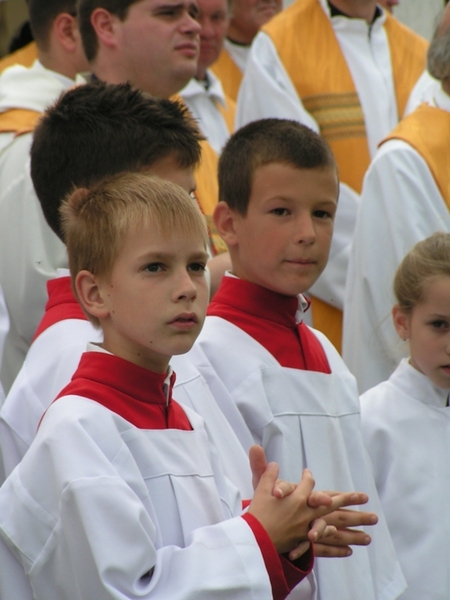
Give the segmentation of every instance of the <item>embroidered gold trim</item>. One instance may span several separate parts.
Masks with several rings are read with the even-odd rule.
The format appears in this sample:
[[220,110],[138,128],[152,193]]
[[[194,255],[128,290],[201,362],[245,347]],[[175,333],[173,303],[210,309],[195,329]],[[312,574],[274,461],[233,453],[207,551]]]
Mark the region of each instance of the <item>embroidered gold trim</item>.
[[334,141],[356,137],[366,137],[366,132],[363,112],[356,92],[350,92],[339,94],[323,94],[305,97],[302,100],[306,110],[314,117],[320,127],[321,133],[328,141]]

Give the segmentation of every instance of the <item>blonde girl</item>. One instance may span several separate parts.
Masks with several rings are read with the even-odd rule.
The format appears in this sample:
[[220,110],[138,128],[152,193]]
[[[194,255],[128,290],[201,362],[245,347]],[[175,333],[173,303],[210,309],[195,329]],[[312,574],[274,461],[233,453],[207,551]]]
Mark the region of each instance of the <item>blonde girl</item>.
[[450,410],[448,401],[450,388],[450,234],[436,233],[415,246],[404,259],[397,271],[394,281],[394,291],[397,302],[392,311],[394,326],[400,338],[409,344],[410,356],[402,361],[390,378],[362,395],[361,404],[363,435],[374,466],[376,484],[401,565],[409,587],[400,600],[448,600],[450,595]]

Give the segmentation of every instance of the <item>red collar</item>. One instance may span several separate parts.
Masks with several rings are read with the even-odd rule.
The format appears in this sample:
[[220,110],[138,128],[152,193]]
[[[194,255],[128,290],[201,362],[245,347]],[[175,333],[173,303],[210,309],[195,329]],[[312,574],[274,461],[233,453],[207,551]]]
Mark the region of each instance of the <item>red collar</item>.
[[71,285],[71,280],[69,276],[66,276],[47,281],[48,300],[45,307],[45,313],[34,335],[33,341],[42,333],[51,326],[58,322],[69,319],[87,320],[85,315],[73,292]]
[[263,346],[284,367],[327,373],[332,373],[323,348],[318,339],[310,329],[303,323],[296,324],[296,316],[299,301],[297,297],[286,296],[241,279],[224,276],[222,281],[208,308],[207,316],[218,316],[232,323],[244,331]]
[[86,352],[82,356],[78,367],[69,384],[62,390],[56,399],[69,395],[77,395],[94,400],[125,419],[140,429],[170,429],[193,430],[184,411],[178,403],[172,399],[172,389],[175,382],[175,373],[171,376],[169,392],[167,398],[164,389],[164,385],[167,375],[153,372],[116,356],[100,352]]

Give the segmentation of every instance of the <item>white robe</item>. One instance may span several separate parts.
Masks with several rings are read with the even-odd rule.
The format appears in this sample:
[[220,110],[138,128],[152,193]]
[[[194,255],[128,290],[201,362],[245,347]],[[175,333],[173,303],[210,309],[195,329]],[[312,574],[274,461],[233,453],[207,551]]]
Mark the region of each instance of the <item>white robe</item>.
[[193,78],[188,83],[179,93],[185,103],[195,118],[202,133],[207,139],[217,154],[221,153],[223,147],[228,139],[230,134],[227,125],[218,105],[227,107],[225,95],[220,81],[211,71],[207,70],[207,76],[209,85],[207,90],[203,83]]
[[[40,334],[31,345],[23,365],[0,411],[0,446],[2,448],[5,473],[7,477],[23,457],[34,439],[42,415],[61,390],[68,384],[89,342],[101,342],[103,335],[89,321],[71,318],[56,322]],[[176,374],[176,381],[173,394],[176,401],[192,408],[204,418],[209,435],[219,452],[225,473],[239,490],[243,498],[250,499],[253,494],[248,456],[239,443],[232,429],[219,409],[204,379],[193,365],[185,356],[172,357],[171,364]],[[58,275],[67,277],[68,270],[60,270]],[[0,468],[0,485],[3,480]]]
[[[391,310],[395,302],[392,286],[395,272],[401,261],[414,245],[437,231],[450,232],[450,214],[427,164],[418,152],[403,140],[390,140],[381,146],[365,177],[359,212],[349,261],[344,314],[343,355],[345,362],[357,379],[360,393],[387,379],[400,361],[407,353],[407,346],[400,341],[392,323]],[[450,111],[450,98],[440,89],[433,102],[443,110]]]
[[405,109],[405,116],[414,111],[420,104],[432,102],[434,96],[441,86],[441,82],[430,75],[429,71],[424,71],[412,90]]
[[390,379],[371,389],[361,396],[361,412],[364,440],[373,463],[376,483],[386,517],[402,568],[409,587],[401,597],[402,600],[447,600],[450,596],[450,554],[448,550],[448,543],[450,536],[450,409],[447,404],[449,390],[440,389],[434,386],[427,377],[412,367],[404,358]]
[[[194,431],[166,430],[141,430],[97,403],[78,396],[65,396],[51,406],[27,455],[0,490],[0,554],[8,559],[0,564],[0,588],[3,600],[23,600],[31,595],[21,595],[20,586],[27,586],[17,563],[21,564],[30,581],[35,600],[103,600],[141,598],[164,599],[215,598],[227,591],[227,597],[241,599],[272,599],[271,587],[261,552],[250,527],[240,517],[230,518],[240,513],[240,501],[236,489],[229,486],[216,460],[200,416],[185,409]],[[11,580],[10,566],[17,570],[17,579]]]
[[224,47],[236,65],[243,74],[245,72],[246,66],[248,59],[250,53],[251,45],[246,45],[240,44],[233,42],[227,38],[225,38],[224,43]]
[[3,354],[3,350],[6,337],[9,330],[9,317],[8,312],[5,301],[3,291],[0,284],[0,366],[1,368]]
[[[10,319],[10,330],[6,339],[0,379],[8,391],[23,361],[37,326],[42,316],[46,299],[46,281],[54,276],[57,268],[67,266],[65,247],[46,223],[30,177],[29,152],[32,140],[31,133],[14,138],[8,133],[0,134],[0,283],[3,288]],[[62,92],[73,85],[74,81],[46,69],[37,60],[30,69],[18,65],[5,70],[0,77],[0,112],[12,108],[22,108],[42,112],[59,97]]]
[[376,600],[396,599],[405,587],[404,581],[381,509],[370,466],[363,444],[360,428],[359,404],[355,381],[335,349],[322,334],[314,331],[324,348],[332,370],[331,375],[282,367],[268,351],[242,330],[220,317],[207,316],[205,325],[195,345],[188,355],[205,378],[222,410],[237,434],[246,451],[252,443],[262,444],[269,459],[279,463],[281,477],[297,482],[305,466],[311,469],[316,481],[316,489],[355,490],[368,492],[371,501],[363,509],[372,510],[379,515],[379,524],[367,529],[373,540],[369,547],[354,547],[351,558],[339,559],[318,558],[314,569],[318,582],[318,599],[323,600]]

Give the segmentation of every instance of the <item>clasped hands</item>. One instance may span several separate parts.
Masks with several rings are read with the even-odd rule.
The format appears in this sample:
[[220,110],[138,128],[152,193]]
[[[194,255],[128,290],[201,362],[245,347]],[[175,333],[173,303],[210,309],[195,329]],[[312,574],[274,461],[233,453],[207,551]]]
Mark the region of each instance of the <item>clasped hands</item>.
[[267,463],[263,447],[255,445],[250,450],[249,455],[255,493],[248,509],[260,522],[267,532],[278,552],[288,554],[290,560],[296,560],[307,551],[312,542],[316,557],[345,557],[352,554],[351,545],[368,545],[372,540],[364,531],[351,528],[365,525],[375,525],[379,518],[372,512],[344,509],[343,507],[365,504],[369,499],[366,493],[356,492],[313,491],[315,483],[312,474],[308,469],[304,469],[300,483],[294,484],[278,479],[279,470],[277,463]]

